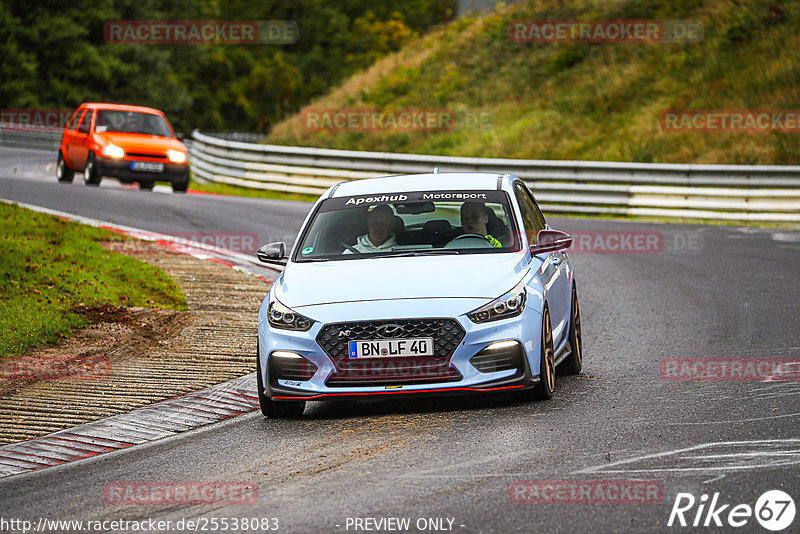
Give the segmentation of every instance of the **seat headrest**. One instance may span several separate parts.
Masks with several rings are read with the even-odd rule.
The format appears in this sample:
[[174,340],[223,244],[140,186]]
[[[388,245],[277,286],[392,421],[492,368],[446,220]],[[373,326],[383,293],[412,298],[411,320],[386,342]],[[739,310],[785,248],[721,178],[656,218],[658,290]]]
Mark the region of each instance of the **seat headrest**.
[[452,231],[452,226],[449,221],[442,219],[440,220],[431,220],[426,222],[423,226],[423,230],[427,232],[437,233],[448,232]]

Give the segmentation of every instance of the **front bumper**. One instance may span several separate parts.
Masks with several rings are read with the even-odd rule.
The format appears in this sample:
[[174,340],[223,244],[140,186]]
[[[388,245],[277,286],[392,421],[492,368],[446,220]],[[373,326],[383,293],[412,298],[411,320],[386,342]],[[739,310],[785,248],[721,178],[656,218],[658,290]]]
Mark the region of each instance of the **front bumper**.
[[[465,335],[448,359],[452,372],[448,379],[440,381],[398,380],[396,376],[387,377],[380,372],[362,385],[356,383],[332,385],[328,383],[329,379],[341,375],[342,365],[318,344],[318,335],[327,323],[317,321],[307,333],[273,329],[261,314],[259,324],[259,351],[265,395],[276,400],[290,400],[294,399],[317,400],[385,395],[452,395],[504,390],[525,389],[535,386],[539,381],[541,314],[527,305],[522,314],[513,318],[481,324],[474,324],[464,314],[451,317],[464,329]],[[521,354],[517,368],[485,372],[480,371],[469,360],[490,345],[504,341],[518,341]],[[288,380],[271,376],[269,358],[275,351],[290,352],[300,356],[312,364],[313,375],[309,378]],[[408,310],[401,316],[393,316],[392,321],[401,321],[414,319],[427,320],[431,309],[437,308],[429,299],[416,316]],[[373,317],[388,317],[389,308],[398,313],[397,306],[389,306],[381,313],[374,313]],[[335,322],[358,321],[356,317],[343,317],[344,321]]]
[[114,177],[124,183],[143,182],[154,182],[158,181],[167,182],[174,184],[182,184],[188,180],[189,169],[188,164],[175,164],[164,162],[158,162],[164,164],[164,172],[135,171],[131,169],[131,164],[135,160],[126,160],[128,159],[117,160],[97,157],[96,161],[97,169],[100,176]]

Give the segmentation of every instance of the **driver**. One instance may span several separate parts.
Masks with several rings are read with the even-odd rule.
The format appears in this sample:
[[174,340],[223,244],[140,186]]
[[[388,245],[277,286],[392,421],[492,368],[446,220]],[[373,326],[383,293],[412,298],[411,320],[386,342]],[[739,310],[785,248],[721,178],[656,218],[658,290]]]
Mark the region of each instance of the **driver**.
[[[391,251],[392,247],[396,245],[396,238],[394,234],[395,220],[395,216],[391,207],[386,204],[381,204],[372,209],[369,213],[367,219],[368,233],[357,238],[357,243],[352,247],[359,252],[365,253],[386,252]],[[351,250],[345,250],[343,254],[352,254]]]
[[502,247],[501,242],[488,234],[487,226],[489,219],[487,206],[482,202],[464,202],[460,209],[460,213],[462,228],[464,234],[476,234],[484,237],[490,243],[492,247]]
[[143,114],[134,112],[130,112],[127,117],[127,131],[131,133],[144,133],[144,118]]

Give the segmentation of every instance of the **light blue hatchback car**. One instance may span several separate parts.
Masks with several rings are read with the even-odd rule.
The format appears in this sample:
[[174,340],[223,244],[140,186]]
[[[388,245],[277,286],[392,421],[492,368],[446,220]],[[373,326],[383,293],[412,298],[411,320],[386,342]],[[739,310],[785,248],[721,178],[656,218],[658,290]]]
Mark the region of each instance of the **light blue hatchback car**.
[[265,245],[256,254],[261,262],[286,265],[259,309],[257,362],[258,393],[263,414],[268,417],[296,417],[302,414],[306,401],[385,395],[428,395],[520,390],[532,399],[551,399],[555,384],[556,366],[565,374],[579,373],[583,364],[579,307],[573,268],[566,252],[572,243],[571,235],[549,228],[533,196],[521,179],[510,174],[470,173],[437,173],[386,177],[339,183],[325,192],[310,211],[288,256],[284,242]]

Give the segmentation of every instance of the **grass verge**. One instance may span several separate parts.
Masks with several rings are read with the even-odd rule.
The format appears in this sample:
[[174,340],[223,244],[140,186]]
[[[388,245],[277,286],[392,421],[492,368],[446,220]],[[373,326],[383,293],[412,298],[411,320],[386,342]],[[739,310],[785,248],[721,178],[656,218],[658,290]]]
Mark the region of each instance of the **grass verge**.
[[[751,132],[666,128],[661,115],[668,110],[797,110],[799,102],[800,62],[792,58],[800,43],[800,14],[796,0],[705,0],[701,1],[641,0],[541,0],[500,5],[491,13],[467,15],[408,44],[308,105],[304,111],[377,109],[388,113],[400,110],[445,110],[455,115],[453,130],[386,128],[317,127],[303,110],[275,125],[266,141],[270,144],[422,154],[564,160],[793,165],[800,163],[800,136],[789,128],[771,127]],[[584,42],[528,43],[512,41],[508,29],[520,21],[623,20],[689,20],[703,25],[703,38],[697,42],[599,43]]]
[[11,204],[0,203],[0,301],[0,359],[21,354],[31,347],[55,342],[88,324],[89,320],[76,311],[78,307],[109,305],[118,305],[186,309],[186,300],[180,289],[166,273],[137,259],[105,249],[99,241],[120,240],[120,236],[109,231],[63,220],[49,215],[37,213]]
[[312,202],[317,200],[318,195],[310,195],[267,190],[246,188],[227,184],[209,183],[203,183],[193,180],[190,184],[190,190],[208,193],[240,196],[286,200],[308,201]]

